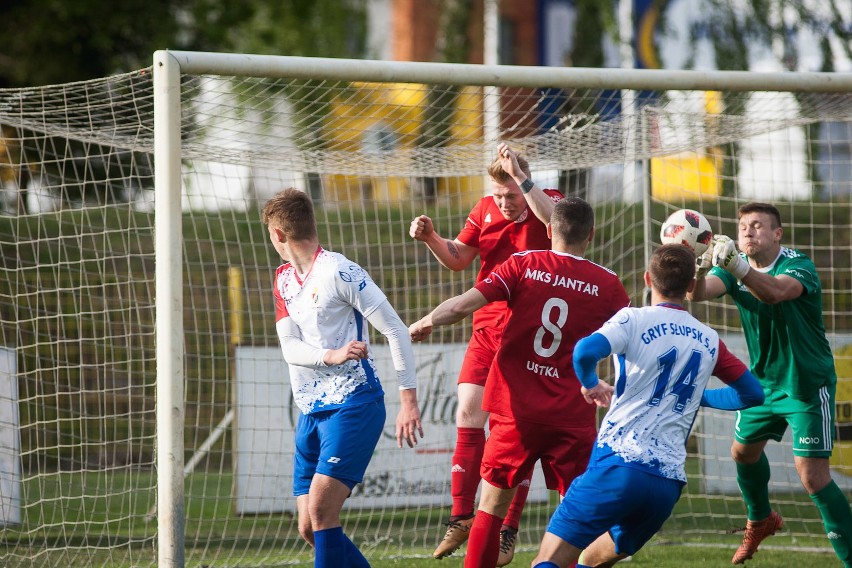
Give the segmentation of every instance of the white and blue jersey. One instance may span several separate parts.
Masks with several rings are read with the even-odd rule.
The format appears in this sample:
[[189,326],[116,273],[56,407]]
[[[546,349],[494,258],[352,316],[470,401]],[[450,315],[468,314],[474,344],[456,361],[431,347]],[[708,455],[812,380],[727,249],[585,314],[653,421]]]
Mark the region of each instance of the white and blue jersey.
[[[340,254],[318,248],[312,267],[306,275],[298,275],[290,263],[280,266],[275,273],[274,292],[276,307],[276,326],[289,371],[294,401],[301,411],[306,414],[366,403],[382,398],[384,394],[371,356],[365,359],[327,366],[322,363],[322,354],[327,350],[340,348],[352,340],[367,341],[366,318],[386,302],[386,296],[360,266]],[[287,340],[296,333],[302,343],[301,351],[306,347],[315,348],[316,355],[310,363],[304,361],[305,353],[288,353]],[[408,371],[413,379],[413,364]],[[292,363],[299,358],[299,364]]]
[[686,444],[704,391],[711,375],[715,374],[727,384],[737,380],[746,369],[725,348],[716,331],[700,322],[680,307],[664,304],[659,306],[622,309],[597,332],[608,340],[615,358],[616,376],[614,385],[615,391],[610,408],[602,422],[591,461],[603,465],[620,463],[685,483]]
[[[634,554],[656,533],[671,513],[685,483],[686,443],[700,405],[731,410],[762,403],[763,393],[758,382],[738,359],[729,352],[714,330],[696,320],[678,305],[666,303],[651,307],[623,308],[596,332],[577,343],[572,361],[578,377],[586,388],[594,388],[600,383],[594,369],[601,358],[614,354],[616,368],[615,389],[609,410],[603,420],[587,471],[574,481],[550,521],[546,530],[579,549],[586,548],[603,533],[610,532],[617,554]],[[719,389],[704,390],[712,373],[730,386]]]

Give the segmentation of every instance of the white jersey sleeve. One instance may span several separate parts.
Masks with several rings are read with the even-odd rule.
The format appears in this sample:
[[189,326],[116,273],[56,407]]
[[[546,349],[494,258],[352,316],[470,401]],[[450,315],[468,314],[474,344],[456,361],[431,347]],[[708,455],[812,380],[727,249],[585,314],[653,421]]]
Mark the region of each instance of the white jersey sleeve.
[[292,319],[288,317],[278,321],[277,328],[281,349],[286,362],[291,365],[316,368],[326,367],[323,358],[328,349],[313,346],[303,341],[298,327]]
[[368,322],[387,338],[400,390],[416,388],[417,385],[414,356],[408,329],[389,302],[385,301],[381,306],[368,316]]

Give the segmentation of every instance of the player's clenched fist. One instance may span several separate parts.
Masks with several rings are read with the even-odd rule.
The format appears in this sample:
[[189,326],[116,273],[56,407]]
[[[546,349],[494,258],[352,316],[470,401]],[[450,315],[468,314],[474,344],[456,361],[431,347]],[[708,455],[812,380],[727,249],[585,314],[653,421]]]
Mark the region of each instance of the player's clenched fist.
[[428,337],[431,333],[433,328],[430,318],[427,316],[410,325],[409,330],[410,337],[413,342],[421,341]]
[[742,280],[749,271],[750,267],[747,260],[740,256],[736,248],[734,241],[725,235],[718,235],[715,239],[715,244],[713,248],[713,265],[718,266],[728,271],[739,280]]
[[416,240],[421,241],[426,241],[434,231],[434,227],[431,218],[425,215],[420,215],[414,219],[411,223],[409,231],[410,236]]
[[323,357],[323,362],[327,365],[338,365],[350,360],[358,360],[366,358],[368,354],[367,345],[362,341],[354,340],[349,342],[345,345],[338,349],[331,349],[326,352]]

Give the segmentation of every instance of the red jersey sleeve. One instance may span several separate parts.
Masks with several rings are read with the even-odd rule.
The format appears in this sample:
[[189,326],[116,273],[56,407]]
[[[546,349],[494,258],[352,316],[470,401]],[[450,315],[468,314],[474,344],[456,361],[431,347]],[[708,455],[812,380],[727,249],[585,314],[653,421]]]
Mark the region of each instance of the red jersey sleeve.
[[618,276],[614,276],[615,283],[611,286],[612,294],[612,303],[611,308],[613,315],[623,308],[630,306],[630,299],[625,289]]
[[744,363],[730,352],[722,340],[720,338],[719,343],[719,352],[713,374],[725,383],[729,384],[740,378],[747,369]]
[[483,212],[486,204],[485,199],[491,198],[483,198],[474,207],[469,214],[462,229],[457,236],[456,239],[469,246],[479,248],[479,240],[483,225]]
[[489,302],[500,301],[507,301],[510,299],[512,290],[517,282],[519,272],[517,260],[517,255],[513,255],[500,265],[487,277],[475,285],[475,288],[481,292]]
[[548,196],[555,202],[561,201],[564,197],[564,195],[556,189],[544,189],[543,192]]
[[282,274],[288,265],[286,264],[279,267],[276,271],[273,284],[273,293],[275,304],[275,321],[277,322],[289,316],[285,301],[280,291],[279,282]]

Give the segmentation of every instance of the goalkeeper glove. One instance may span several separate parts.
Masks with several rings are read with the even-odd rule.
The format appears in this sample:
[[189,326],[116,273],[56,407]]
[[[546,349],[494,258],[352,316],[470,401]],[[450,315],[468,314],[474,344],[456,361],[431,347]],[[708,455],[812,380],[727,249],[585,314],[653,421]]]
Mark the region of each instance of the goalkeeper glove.
[[713,266],[712,260],[714,247],[712,242],[702,254],[696,257],[696,273],[695,278],[698,279],[704,278]]
[[740,281],[744,278],[751,268],[747,261],[739,255],[733,240],[726,236],[721,235],[716,237],[716,241],[713,250],[713,257],[712,262],[714,266],[718,266],[728,271]]

